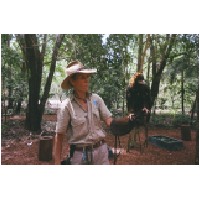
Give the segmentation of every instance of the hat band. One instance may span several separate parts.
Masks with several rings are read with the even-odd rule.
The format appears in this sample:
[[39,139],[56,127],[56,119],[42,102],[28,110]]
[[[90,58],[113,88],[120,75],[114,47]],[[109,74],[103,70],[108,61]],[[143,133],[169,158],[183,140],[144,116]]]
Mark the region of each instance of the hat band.
[[82,66],[76,65],[73,66],[68,68],[67,67],[66,72],[69,77],[71,74],[78,73],[97,73],[97,69],[87,69]]
[[75,73],[79,71],[84,67],[79,65],[78,65],[74,65],[66,69],[66,72],[69,73]]

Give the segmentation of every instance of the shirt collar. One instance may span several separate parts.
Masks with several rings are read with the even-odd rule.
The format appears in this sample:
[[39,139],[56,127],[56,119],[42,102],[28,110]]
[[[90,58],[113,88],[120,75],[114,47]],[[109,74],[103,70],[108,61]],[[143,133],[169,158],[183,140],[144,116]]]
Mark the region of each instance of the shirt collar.
[[[74,100],[75,100],[75,95],[73,90],[72,92],[71,92],[69,97],[71,101]],[[92,94],[91,93],[87,93],[87,97],[90,101],[91,99]]]

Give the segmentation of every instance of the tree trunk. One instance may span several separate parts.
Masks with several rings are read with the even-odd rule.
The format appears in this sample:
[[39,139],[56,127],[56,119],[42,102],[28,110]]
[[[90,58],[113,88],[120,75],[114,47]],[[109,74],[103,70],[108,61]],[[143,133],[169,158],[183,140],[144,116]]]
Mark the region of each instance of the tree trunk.
[[151,60],[149,56],[148,63],[148,70],[146,80],[149,87],[150,83],[150,77],[149,79],[150,75],[150,64]]
[[138,72],[142,72],[143,68],[141,65],[143,53],[143,34],[139,34],[139,42],[138,57]]
[[44,65],[44,58],[46,47],[46,41],[47,37],[48,36],[44,35],[43,45],[42,43],[41,53],[39,47],[39,45],[37,41],[37,36],[35,35],[25,35],[22,38],[19,34],[17,37],[23,53],[24,53],[24,57],[25,59],[26,65],[30,72],[29,83],[29,103],[27,106],[27,111],[26,115],[25,128],[36,133],[41,131],[41,125],[42,115],[44,112],[46,101],[49,95],[52,80],[54,72],[55,72],[57,56],[58,54],[58,50],[61,46],[64,35],[57,35],[55,45],[53,49],[51,64],[50,69],[50,73],[45,85],[44,93],[41,99],[40,98],[41,81],[42,75],[42,68]]
[[166,66],[167,61],[167,57],[168,59],[173,45],[175,41],[176,36],[175,34],[170,37],[168,34],[166,37],[166,41],[164,49],[163,47],[164,51],[163,50],[162,55],[161,60],[159,65],[159,69],[157,69],[156,64],[156,57],[155,48],[153,44],[153,40],[151,39],[151,48],[152,66],[152,78],[151,91],[151,95],[152,105],[154,105],[156,99],[159,92],[159,88],[161,76],[163,71]]
[[184,109],[184,88],[183,81],[184,83],[183,72],[183,68],[181,71],[181,105],[182,115],[184,115],[185,114]]
[[[12,82],[13,84],[12,75],[12,70],[11,65],[12,61],[11,63],[11,59],[10,57],[9,68],[9,76],[8,74],[10,81],[10,83],[8,87],[8,97],[9,95],[8,100],[8,109],[13,109],[14,111],[14,104],[13,91],[13,87],[11,86],[13,86]],[[8,40],[8,48],[10,48],[10,40]]]
[[[3,112],[2,111],[2,106],[1,109],[1,116],[3,114],[4,116],[4,120],[6,123],[6,101],[5,86],[5,76],[3,75],[4,76],[0,75],[2,76],[1,84],[2,82],[3,94]],[[4,67],[5,69],[5,66]]]
[[146,54],[146,52],[150,45],[150,35],[148,34],[145,42],[145,46],[144,47],[143,39],[144,35],[142,34],[140,34],[139,37],[139,43],[138,58],[138,72],[143,72],[144,59]]
[[197,88],[195,100],[192,104],[191,109],[191,115],[190,122],[191,128],[193,124],[192,123],[194,114],[196,110],[197,102],[198,95],[197,97],[198,93],[198,89]]
[[[154,44],[154,40],[155,38],[153,34],[151,38],[150,42],[151,40],[150,54],[152,65],[152,80],[154,80],[154,83],[156,79],[155,79],[156,73],[156,52],[155,48],[156,48]],[[152,99],[153,96],[157,96],[157,92],[159,91],[156,91],[156,87],[155,86],[153,86],[157,84],[158,81],[159,83],[159,78],[156,78],[158,79],[156,83],[155,82],[154,85],[151,85],[151,104],[155,105],[154,104],[155,99],[156,98]]]
[[15,104],[16,104],[15,109],[15,114],[18,114],[16,115],[20,114],[21,106],[21,98],[19,98]]
[[25,128],[31,131],[40,131],[41,127],[40,123],[41,123],[42,114],[39,108],[40,92],[41,83],[42,67],[42,62],[40,58],[39,44],[38,46],[36,35],[30,35],[28,34],[24,36],[25,41],[26,63],[28,68],[30,69],[29,88],[29,101],[28,112],[26,116]]
[[196,110],[197,116],[196,131],[196,148],[195,163],[197,165],[199,165],[199,85],[198,88],[197,93],[196,98],[197,96],[196,103]]

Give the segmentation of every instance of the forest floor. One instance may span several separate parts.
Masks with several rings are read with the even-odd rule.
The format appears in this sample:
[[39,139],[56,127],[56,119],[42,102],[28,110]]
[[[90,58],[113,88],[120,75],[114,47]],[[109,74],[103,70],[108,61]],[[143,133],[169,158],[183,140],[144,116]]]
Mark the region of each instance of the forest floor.
[[[191,133],[191,141],[183,141],[181,138],[181,128],[173,129],[164,129],[160,128],[150,127],[149,132],[149,136],[157,135],[162,136],[168,136],[183,142],[183,146],[180,150],[168,150],[164,148],[156,146],[149,141],[148,147],[144,147],[140,148],[139,143],[128,151],[127,150],[129,135],[121,136],[120,139],[120,154],[115,164],[120,165],[195,165],[196,149],[196,132],[192,130]],[[39,151],[40,141],[39,137],[35,137],[35,138],[31,140],[31,144],[27,139],[29,134],[23,129],[23,125],[12,126],[12,130],[6,132],[2,131],[1,138],[1,165],[54,165],[54,135],[52,135],[53,142],[52,159],[49,161],[39,161]],[[105,139],[109,147],[112,148],[114,147],[114,136],[108,133]],[[63,145],[67,148],[63,148],[62,155],[63,160],[68,153],[69,147],[67,143],[66,138]],[[54,115],[44,116],[44,120],[56,121],[56,117]],[[113,158],[110,159],[110,164],[113,165]],[[141,135],[141,141],[144,139],[143,135]],[[19,120],[24,120],[24,117]]]

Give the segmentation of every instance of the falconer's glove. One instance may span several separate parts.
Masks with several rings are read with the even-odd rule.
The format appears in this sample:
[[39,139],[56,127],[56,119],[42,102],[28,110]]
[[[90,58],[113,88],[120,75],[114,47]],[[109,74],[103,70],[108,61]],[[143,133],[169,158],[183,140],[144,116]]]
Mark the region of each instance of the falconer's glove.
[[134,123],[135,119],[134,114],[130,114],[130,115],[123,118],[113,119],[110,125],[110,131],[112,135],[118,136],[122,136],[128,134],[129,134],[129,132],[133,129],[134,125]]

